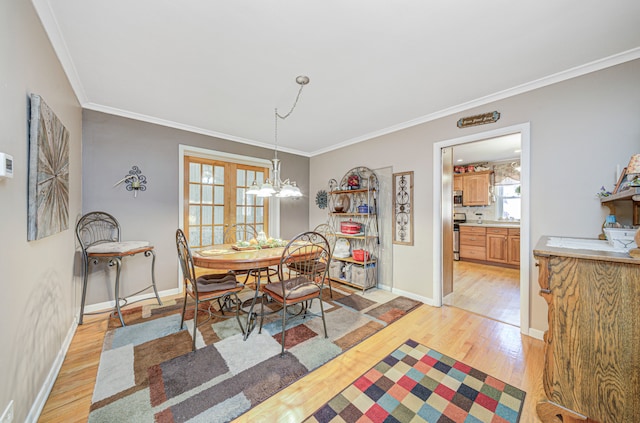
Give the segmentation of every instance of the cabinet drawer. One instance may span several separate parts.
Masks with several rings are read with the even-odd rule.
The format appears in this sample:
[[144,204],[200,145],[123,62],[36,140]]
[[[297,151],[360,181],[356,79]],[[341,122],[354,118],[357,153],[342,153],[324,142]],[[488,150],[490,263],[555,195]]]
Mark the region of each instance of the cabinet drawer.
[[487,234],[501,235],[505,235],[506,237],[509,233],[509,229],[508,228],[488,227],[486,230]]
[[486,237],[484,234],[480,234],[470,233],[471,234],[461,232],[460,239],[460,245],[477,246],[485,247],[486,242]]
[[482,246],[483,247],[477,246],[470,246],[460,245],[460,257],[465,258],[478,260],[482,260],[482,261],[486,260],[486,247]]
[[520,236],[520,229],[518,228],[509,228],[508,231],[508,235],[511,236]]
[[487,228],[483,227],[475,226],[463,226],[461,225],[459,229],[461,234],[467,233],[484,234],[485,234]]

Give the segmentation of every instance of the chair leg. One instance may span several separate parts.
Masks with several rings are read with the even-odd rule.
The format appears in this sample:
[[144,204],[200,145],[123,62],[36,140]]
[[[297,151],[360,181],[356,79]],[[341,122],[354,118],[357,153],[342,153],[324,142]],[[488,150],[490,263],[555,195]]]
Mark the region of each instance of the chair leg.
[[319,303],[321,311],[321,315],[324,329],[325,334],[325,338],[328,338],[326,323],[325,319],[325,315],[323,306],[323,302],[321,298],[319,298]]
[[180,330],[184,329],[183,328],[185,315],[186,311],[186,307],[188,296],[188,294],[185,286],[185,292],[183,304],[182,315],[181,319]]
[[263,294],[260,298],[261,303],[260,320],[259,330],[258,333],[261,334],[261,329],[262,331],[264,317],[265,313],[264,312],[265,294]]
[[88,257],[83,254],[83,283],[81,299],[81,306],[79,320],[79,325],[83,325],[83,319],[87,288],[88,278]]
[[151,253],[152,257],[151,274],[152,282],[152,286],[157,300],[159,305],[161,306],[163,305],[157,290],[155,278],[155,265],[156,257],[155,252],[154,250],[150,250],[145,252],[145,256],[147,256],[148,257]]
[[[240,310],[239,299],[237,295],[237,294],[234,293],[233,296],[235,297],[236,305],[236,313],[235,311],[236,316],[236,320],[237,320],[240,327],[241,331],[244,336],[245,332],[240,319],[240,313],[239,315]],[[226,297],[229,298],[231,297]]]
[[286,301],[283,305],[282,321],[281,346],[281,354],[279,355],[283,356],[284,355],[285,347],[285,339],[286,319],[287,308],[286,303]]
[[120,304],[119,287],[120,281],[121,265],[122,263],[120,257],[115,257],[110,260],[115,263],[116,267],[115,295],[115,304],[117,313],[122,325],[122,327],[126,327],[124,320],[122,316]]
[[197,319],[199,307],[199,302],[196,298],[195,305],[194,316],[194,320],[193,324],[194,326],[193,330],[192,343],[192,351],[195,351],[196,347],[196,341],[197,323]]

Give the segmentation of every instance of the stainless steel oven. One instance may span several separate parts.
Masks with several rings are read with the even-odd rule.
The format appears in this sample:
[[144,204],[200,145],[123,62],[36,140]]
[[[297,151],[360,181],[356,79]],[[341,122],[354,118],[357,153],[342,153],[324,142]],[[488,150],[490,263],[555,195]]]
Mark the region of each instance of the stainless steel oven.
[[466,222],[466,213],[454,213],[453,216],[453,258],[456,262],[460,260],[460,241],[459,224]]

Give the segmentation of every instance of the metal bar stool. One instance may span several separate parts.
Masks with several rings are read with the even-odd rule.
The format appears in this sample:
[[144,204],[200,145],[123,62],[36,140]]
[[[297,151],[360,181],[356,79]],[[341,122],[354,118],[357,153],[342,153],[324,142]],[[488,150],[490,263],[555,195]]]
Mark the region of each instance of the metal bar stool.
[[156,286],[155,277],[155,254],[154,247],[147,241],[121,241],[121,231],[119,223],[113,216],[104,212],[90,212],[81,217],[76,226],[76,234],[82,250],[83,274],[83,284],[79,325],[83,322],[90,260],[95,266],[100,259],[105,259],[110,267],[116,265],[115,294],[115,305],[116,311],[123,327],[125,326],[121,311],[121,300],[126,305],[128,299],[120,297],[120,276],[123,257],[132,256],[142,253],[146,257],[152,257],[151,270],[152,284],[131,295],[136,295],[153,287],[158,304],[162,305]]

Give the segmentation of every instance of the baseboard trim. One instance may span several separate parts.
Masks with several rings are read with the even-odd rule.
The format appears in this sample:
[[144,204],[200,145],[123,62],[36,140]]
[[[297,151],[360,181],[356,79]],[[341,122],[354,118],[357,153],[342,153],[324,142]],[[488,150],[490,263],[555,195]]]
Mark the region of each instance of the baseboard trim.
[[544,335],[545,331],[542,331],[537,329],[529,328],[528,335],[529,336],[536,339],[543,340],[544,340]]
[[392,293],[406,297],[412,299],[419,301],[423,303],[431,306],[435,306],[433,300],[430,298],[425,297],[417,295],[414,293],[398,289],[392,288],[391,291]]
[[69,329],[61,347],[44,382],[35,400],[30,409],[25,421],[29,423],[33,422],[33,423],[37,422],[44,407],[56,380],[78,326],[76,318],[74,319]]
[[[85,314],[99,312],[103,311],[107,311],[115,308],[115,300],[99,303],[87,305],[85,307]],[[129,305],[136,302],[156,297],[152,292],[129,297],[128,298],[128,303]],[[161,298],[168,296],[176,295],[183,292],[181,288],[175,288],[158,292]],[[78,311],[78,317],[79,315],[79,309]]]

